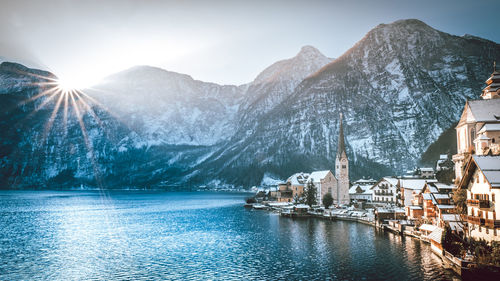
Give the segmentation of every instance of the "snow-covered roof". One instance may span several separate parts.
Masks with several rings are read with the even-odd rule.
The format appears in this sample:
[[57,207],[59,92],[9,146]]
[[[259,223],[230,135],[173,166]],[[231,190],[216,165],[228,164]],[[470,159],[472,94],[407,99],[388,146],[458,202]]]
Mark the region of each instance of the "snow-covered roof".
[[422,206],[419,206],[413,205],[408,207],[411,209],[414,210],[422,210],[423,209]]
[[447,224],[449,224],[450,228],[452,231],[463,232],[463,224],[461,222],[455,221],[451,221]]
[[458,221],[461,221],[460,215],[456,214],[442,214],[441,217],[442,220],[447,222],[456,221],[454,222]]
[[437,226],[429,224],[423,224],[418,228],[421,230],[427,231],[431,232],[438,228]]
[[421,171],[426,172],[432,172],[435,170],[433,168],[423,167],[425,168],[420,168]]
[[440,160],[447,160],[448,159],[448,155],[446,154],[441,154],[440,156]]
[[406,189],[418,190],[422,190],[424,186],[429,180],[423,179],[401,179],[400,182],[400,186]]
[[310,174],[301,172],[300,173],[296,173],[291,176],[286,181],[291,183],[291,185],[304,185],[306,182]]
[[422,195],[423,199],[426,200],[432,200],[432,195],[429,193],[425,193],[423,194]]
[[433,195],[436,199],[440,200],[438,199],[450,199],[450,196],[447,194],[434,193]]
[[500,121],[497,117],[500,117],[500,99],[487,99],[485,100],[478,100],[468,101],[469,106],[472,114],[477,122],[493,122]]
[[439,228],[437,228],[433,231],[428,236],[429,239],[434,241],[440,244],[441,244],[442,240],[443,229]]
[[315,182],[318,182],[326,177],[330,171],[331,170],[325,170],[323,171],[315,171],[311,173],[309,177]]
[[361,184],[372,183],[372,184],[376,183],[376,180],[372,179],[360,179],[356,181],[355,180],[354,184]]
[[[372,194],[372,190],[370,188],[373,186],[371,185],[361,185],[357,184],[359,185],[354,185],[350,187],[349,192],[349,194]],[[363,192],[359,193],[357,192],[357,188],[359,187],[361,188]]]
[[496,123],[492,124],[488,123],[490,124],[485,124],[478,133],[481,133],[489,131],[500,131],[500,123]]
[[438,189],[435,185],[434,187],[434,184],[428,184],[427,186],[430,193],[438,193]]
[[457,206],[453,205],[439,204],[436,205],[438,209],[453,209]]
[[500,187],[500,156],[483,156],[473,155],[474,159],[477,164],[492,187]]
[[476,143],[482,140],[489,140],[491,139],[483,134],[480,134],[474,141],[474,143]]
[[449,185],[442,183],[433,183],[434,186],[441,190],[442,189],[454,189],[456,188],[455,185]]

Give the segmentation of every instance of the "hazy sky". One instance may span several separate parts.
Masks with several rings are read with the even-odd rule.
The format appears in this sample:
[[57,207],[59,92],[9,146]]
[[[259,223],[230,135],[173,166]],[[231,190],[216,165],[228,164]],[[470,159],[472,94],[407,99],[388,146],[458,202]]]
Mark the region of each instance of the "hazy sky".
[[500,42],[500,30],[498,23],[499,0],[477,0],[471,1],[449,0],[407,0],[390,1],[386,0],[278,1],[123,1],[71,1],[67,0],[49,1],[0,0],[0,57],[30,63],[50,70],[63,79],[84,84],[94,82],[107,75],[141,63],[191,75],[194,79],[229,84],[241,84],[253,80],[258,73],[275,61],[294,56],[303,45],[313,45],[329,57],[338,57],[379,23],[389,23],[399,19],[414,18],[422,20],[434,28],[456,35],[470,34]]

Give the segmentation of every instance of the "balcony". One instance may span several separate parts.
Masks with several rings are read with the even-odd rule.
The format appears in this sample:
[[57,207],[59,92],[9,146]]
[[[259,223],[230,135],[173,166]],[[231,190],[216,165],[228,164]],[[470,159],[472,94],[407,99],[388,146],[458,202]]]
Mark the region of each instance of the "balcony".
[[467,216],[467,222],[473,224],[479,225],[483,225],[484,227],[486,220],[486,219],[478,217],[472,216]]
[[500,228],[500,220],[485,219],[485,226],[489,228]]
[[375,190],[374,195],[381,196],[392,196],[395,194],[392,192],[384,192],[376,191]]
[[467,201],[467,205],[472,207],[481,208],[490,208],[490,202],[488,200],[472,199],[468,199]]

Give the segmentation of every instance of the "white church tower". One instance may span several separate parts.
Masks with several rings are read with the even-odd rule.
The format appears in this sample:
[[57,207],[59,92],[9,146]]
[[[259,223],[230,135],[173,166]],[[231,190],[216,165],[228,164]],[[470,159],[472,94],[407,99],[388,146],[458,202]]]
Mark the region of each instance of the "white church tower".
[[337,194],[331,194],[337,202],[337,204],[348,204],[350,200],[349,199],[349,164],[345,148],[343,129],[342,120],[342,113],[340,113],[339,137],[338,140],[338,149],[336,157],[336,164],[335,175],[337,179]]

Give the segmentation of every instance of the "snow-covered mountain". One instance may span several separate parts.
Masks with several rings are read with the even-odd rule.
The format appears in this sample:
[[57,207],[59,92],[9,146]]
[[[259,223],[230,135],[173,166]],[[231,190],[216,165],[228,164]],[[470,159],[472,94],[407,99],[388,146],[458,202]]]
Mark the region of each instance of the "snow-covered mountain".
[[[500,59],[500,44],[468,35],[461,37],[440,32],[417,20],[403,20],[377,26],[342,56],[332,61],[311,46],[303,47],[295,57],[278,62],[267,68],[250,83],[242,86],[222,85],[197,81],[186,75],[147,66],[138,66],[113,75],[85,92],[94,99],[85,99],[87,106],[77,98],[85,129],[83,134],[74,106],[53,115],[57,97],[44,104],[45,96],[31,103],[21,102],[45,90],[40,84],[43,75],[53,77],[50,73],[25,68],[19,64],[4,63],[0,65],[0,103],[8,108],[0,113],[0,188],[32,186],[102,185],[106,187],[150,186],[194,186],[202,184],[228,184],[247,187],[270,179],[285,178],[294,172],[333,168],[337,144],[339,112],[343,112],[347,151],[352,162],[350,166],[352,180],[362,175],[379,176],[397,173],[415,165],[426,148],[457,120],[466,98],[478,98],[485,79],[490,75],[492,62]],[[47,121],[54,120],[51,130],[47,133]]]
[[134,131],[148,140],[149,145],[173,144],[178,145],[212,145],[228,139],[236,129],[236,116],[244,97],[245,86],[220,85],[194,80],[190,76],[148,66],[137,66],[106,78],[103,82],[89,90],[89,94],[106,106]]
[[227,146],[216,153],[199,169],[215,175],[220,175],[224,180],[234,183],[254,184],[268,171],[284,179],[293,172],[320,169],[333,169],[338,133],[339,112],[344,114],[344,127],[349,156],[352,162],[350,175],[355,178],[365,175],[378,176],[397,173],[414,166],[426,148],[457,120],[467,98],[478,98],[484,83],[492,70],[492,61],[500,59],[500,45],[493,42],[468,36],[460,37],[438,31],[417,20],[403,20],[388,24],[382,24],[373,29],[360,41],[343,55],[300,83],[291,95],[261,118],[248,130],[243,127]]

